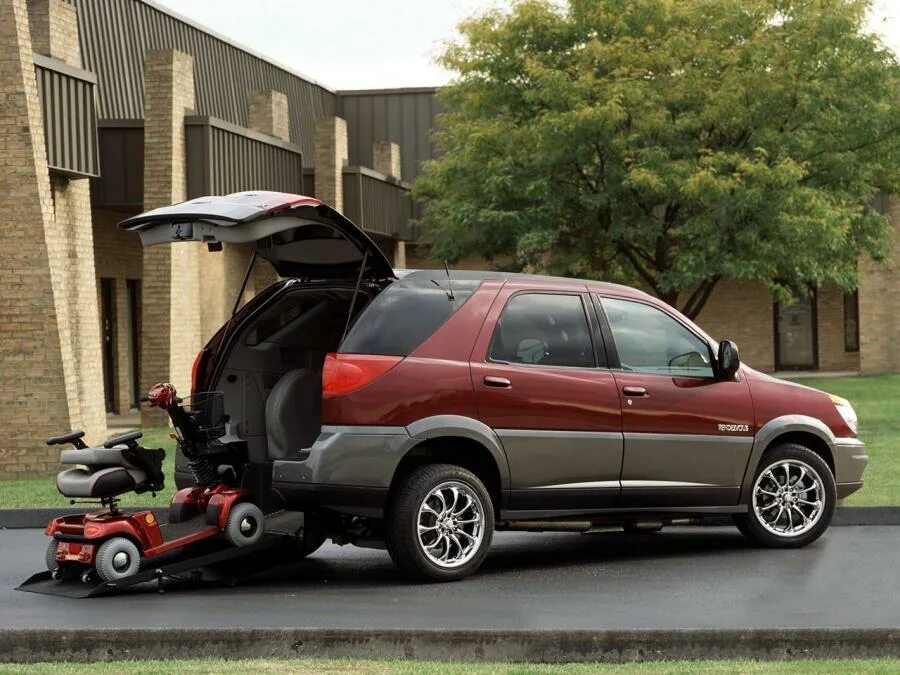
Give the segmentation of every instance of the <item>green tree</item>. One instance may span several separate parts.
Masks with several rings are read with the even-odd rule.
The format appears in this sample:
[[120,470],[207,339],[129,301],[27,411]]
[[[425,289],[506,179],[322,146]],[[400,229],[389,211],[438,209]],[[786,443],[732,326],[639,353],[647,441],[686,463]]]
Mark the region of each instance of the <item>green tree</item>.
[[460,42],[448,46],[440,61],[459,76],[439,94],[448,111],[440,117],[436,138],[444,154],[425,165],[414,191],[426,205],[423,223],[432,240],[434,257],[452,260],[471,255],[511,259],[513,268],[641,284],[694,318],[722,278],[760,280],[782,301],[828,281],[850,290],[857,284],[856,265],[861,253],[884,259],[889,247],[889,224],[871,205],[878,194],[896,192],[900,178],[900,108],[894,105],[900,71],[895,55],[864,29],[869,0],[570,0],[564,7],[545,0],[526,0],[462,23]]

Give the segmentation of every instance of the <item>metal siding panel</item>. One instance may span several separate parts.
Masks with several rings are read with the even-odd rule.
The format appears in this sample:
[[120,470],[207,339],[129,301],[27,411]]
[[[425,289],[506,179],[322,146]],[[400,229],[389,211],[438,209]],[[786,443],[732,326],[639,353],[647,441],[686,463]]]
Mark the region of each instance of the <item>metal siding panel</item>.
[[72,75],[72,69],[61,72],[53,68],[65,68],[64,64],[56,63],[49,59],[44,59],[41,65],[35,65],[35,73],[42,114],[48,167],[67,174],[93,176],[98,174],[98,144],[97,146],[94,83]]
[[214,116],[241,126],[247,126],[247,92],[257,89],[276,89],[286,94],[289,100],[291,141],[300,146],[307,157],[313,157],[315,119],[336,113],[336,97],[332,92],[157,9],[136,0],[73,0],[79,12],[80,40],[85,67],[98,73],[100,80],[99,115],[100,119],[134,119],[143,117],[143,65],[145,50],[153,48],[177,48],[194,56],[197,114]]

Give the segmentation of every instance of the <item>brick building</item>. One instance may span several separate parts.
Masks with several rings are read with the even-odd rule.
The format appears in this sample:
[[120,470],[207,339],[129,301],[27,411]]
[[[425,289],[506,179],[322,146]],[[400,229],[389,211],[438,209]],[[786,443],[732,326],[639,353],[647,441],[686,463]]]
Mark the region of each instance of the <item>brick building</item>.
[[[337,92],[145,0],[0,0],[0,303],[0,366],[3,372],[0,476],[51,470],[57,451],[42,447],[41,439],[55,432],[82,427],[92,441],[105,437],[108,415],[128,413],[151,383],[167,378],[185,390],[194,355],[228,315],[250,253],[237,245],[216,253],[188,245],[142,249],[136,236],[118,231],[115,223],[140,211],[205,194],[266,189],[315,195],[342,210],[377,241],[400,268],[425,265],[415,246],[416,205],[409,199],[409,183],[435,150],[429,135],[439,108],[432,89]],[[848,295],[834,288],[821,288],[812,299],[786,307],[775,306],[762,285],[725,281],[715,292],[698,320],[712,335],[735,338],[746,362],[764,370],[790,369],[873,372],[900,371],[900,353],[889,343],[900,328],[900,266],[861,260],[859,293]],[[247,291],[251,293],[272,281],[272,273],[258,267]],[[882,205],[900,226],[900,205],[883,199]]]

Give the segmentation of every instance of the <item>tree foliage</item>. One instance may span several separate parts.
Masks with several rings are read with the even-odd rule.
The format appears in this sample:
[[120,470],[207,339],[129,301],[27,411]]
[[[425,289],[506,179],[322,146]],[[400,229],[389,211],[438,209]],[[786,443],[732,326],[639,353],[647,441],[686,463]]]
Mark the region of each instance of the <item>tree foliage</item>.
[[695,317],[720,279],[762,280],[781,300],[828,281],[849,289],[856,286],[856,264],[861,253],[880,259],[888,252],[888,223],[871,205],[877,194],[895,192],[900,182],[900,110],[895,104],[899,71],[896,56],[864,29],[869,0],[570,0],[564,7],[545,0],[525,0],[462,23],[460,42],[448,46],[440,61],[459,76],[439,94],[448,111],[439,118],[437,141],[444,154],[427,164],[414,189],[426,206],[423,223],[433,242],[435,257],[452,260],[471,255],[510,259],[516,269],[638,283]]

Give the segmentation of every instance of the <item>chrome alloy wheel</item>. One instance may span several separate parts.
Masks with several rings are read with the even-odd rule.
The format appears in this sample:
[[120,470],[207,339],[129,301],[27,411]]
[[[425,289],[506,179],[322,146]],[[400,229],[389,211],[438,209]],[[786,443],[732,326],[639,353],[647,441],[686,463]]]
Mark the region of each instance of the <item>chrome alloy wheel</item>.
[[754,486],[752,507],[759,523],[768,531],[780,537],[794,537],[802,535],[814,527],[821,517],[825,506],[825,492],[823,482],[816,470],[804,462],[796,459],[786,459],[774,463],[761,472]]
[[422,551],[431,562],[440,567],[451,568],[459,567],[472,559],[479,549],[484,535],[484,506],[479,496],[466,484],[456,481],[449,481],[440,484],[430,491],[419,508],[417,520],[418,541]]

